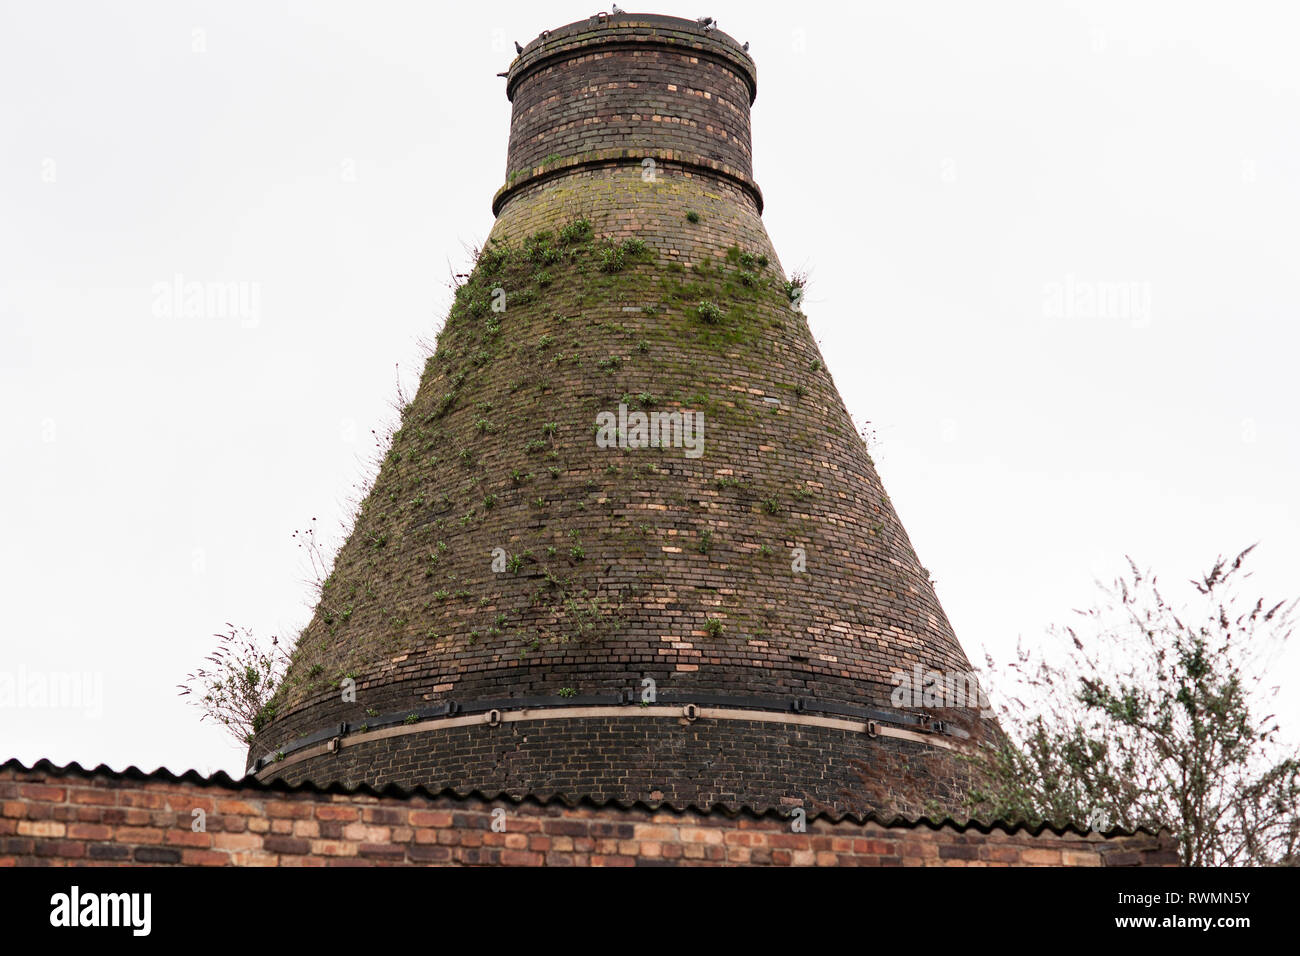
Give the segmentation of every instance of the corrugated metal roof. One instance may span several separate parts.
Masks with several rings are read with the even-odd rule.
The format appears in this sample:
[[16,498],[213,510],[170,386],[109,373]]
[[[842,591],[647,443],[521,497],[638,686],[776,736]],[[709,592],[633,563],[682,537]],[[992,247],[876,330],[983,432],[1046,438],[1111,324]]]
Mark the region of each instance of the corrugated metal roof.
[[[760,810],[751,806],[730,807],[718,802],[703,807],[693,803],[677,807],[670,802],[622,801],[612,798],[601,802],[590,797],[572,798],[560,793],[516,796],[503,791],[494,794],[478,790],[462,792],[449,788],[434,791],[425,787],[405,788],[393,783],[378,789],[366,783],[350,786],[335,782],[323,786],[309,780],[295,785],[278,779],[264,782],[251,775],[236,779],[222,771],[206,776],[193,769],[177,774],[162,766],[148,773],[133,765],[119,771],[103,763],[89,770],[75,761],[61,766],[43,758],[28,767],[15,757],[0,764],[0,773],[9,771],[136,782],[188,783],[202,788],[219,787],[249,793],[302,793],[340,795],[357,795],[404,800],[414,797],[458,801],[529,803],[542,807],[559,804],[569,807],[585,806],[597,809],[638,810],[649,812],[693,813],[704,816],[787,820],[789,815],[775,808]],[[1070,832],[1083,837],[1094,833],[1109,838],[1139,835],[1158,836],[1158,832],[1145,827],[1129,830],[1114,828],[1103,833],[1071,824],[984,822],[972,819],[889,816],[846,812],[837,814],[820,811],[808,813],[808,821],[825,820],[833,824],[848,820],[860,825],[874,823],[887,828],[975,831],[986,834],[998,829],[1010,835],[1024,832],[1036,837],[1046,830],[1058,836]]]

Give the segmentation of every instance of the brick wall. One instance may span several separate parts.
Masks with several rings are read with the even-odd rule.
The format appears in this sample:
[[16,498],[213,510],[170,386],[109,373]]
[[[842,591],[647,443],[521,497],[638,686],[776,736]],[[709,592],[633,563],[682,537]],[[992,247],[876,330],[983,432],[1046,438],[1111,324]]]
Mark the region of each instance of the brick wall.
[[[628,807],[492,800],[473,795],[388,794],[272,788],[219,775],[206,779],[193,774],[87,771],[74,764],[62,769],[43,762],[29,769],[12,760],[0,767],[0,865],[100,865],[291,866],[469,864],[496,866],[764,865],[769,866],[1176,866],[1178,855],[1166,838],[1145,833],[1108,837],[1092,834],[966,829],[948,823],[937,828],[811,817],[800,834],[778,813],[673,812],[641,805]],[[194,830],[195,809],[205,814],[203,831]]]

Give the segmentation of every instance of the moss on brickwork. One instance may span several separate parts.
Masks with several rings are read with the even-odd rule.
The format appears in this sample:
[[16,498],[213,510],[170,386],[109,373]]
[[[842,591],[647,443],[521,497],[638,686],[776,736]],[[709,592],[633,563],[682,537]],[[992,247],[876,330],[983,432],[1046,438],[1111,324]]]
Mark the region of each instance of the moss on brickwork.
[[[651,247],[638,239],[595,237],[587,220],[575,220],[514,242],[496,239],[484,249],[467,281],[459,287],[415,398],[402,413],[383,467],[324,586],[316,614],[295,649],[293,668],[273,709],[332,688],[385,658],[413,651],[453,654],[458,646],[491,643],[521,658],[549,643],[596,640],[617,630],[623,602],[601,596],[598,569],[585,559],[584,537],[610,539],[623,557],[655,558],[654,525],[611,512],[628,491],[687,507],[689,496],[674,488],[671,469],[593,454],[591,423],[599,410],[619,407],[700,410],[711,428],[753,425],[774,412],[736,401],[728,384],[708,373],[714,361],[728,360],[757,375],[768,360],[763,348],[775,314],[783,312],[780,276],[768,267],[767,256],[731,246],[725,256],[683,269],[665,269]],[[506,573],[534,581],[528,608],[503,600],[488,558],[493,547],[507,548]],[[801,532],[800,516],[787,510],[782,521],[768,521],[763,542],[751,533],[730,543],[751,556]],[[717,485],[745,504],[781,499],[790,489],[759,479],[733,484],[724,479]],[[552,402],[558,377],[586,370],[588,391],[579,402]],[[530,533],[494,531],[510,524],[497,513],[528,507]],[[510,435],[511,469],[494,465],[505,433]],[[718,316],[705,322],[699,317],[699,302],[717,303]],[[499,386],[502,368],[518,369],[502,395]],[[590,307],[595,301],[616,312],[612,321]],[[604,515],[595,531],[583,512]]]
[[[358,703],[388,711],[451,696],[489,695],[506,679],[514,691],[552,694],[564,686],[606,691],[633,684],[647,671],[670,683],[694,680],[712,662],[719,687],[820,693],[854,700],[845,683],[873,678],[870,656],[842,662],[843,649],[809,634],[838,620],[869,624],[871,610],[828,606],[815,590],[793,601],[803,585],[831,582],[792,572],[793,548],[810,549],[829,578],[848,554],[834,543],[856,537],[844,508],[870,516],[865,526],[916,563],[846,417],[803,318],[788,302],[785,279],[765,246],[697,244],[689,261],[666,257],[654,231],[641,238],[617,221],[572,218],[527,234],[493,236],[457,294],[432,355],[302,638],[276,708],[273,729],[315,730],[308,721],[283,720],[314,700],[343,717],[350,708],[330,705],[345,677],[357,681]],[[705,418],[704,451],[696,460],[672,448],[596,448],[596,415],[622,406],[643,411],[699,411]],[[898,598],[929,587],[918,571],[893,562],[871,568],[873,580],[889,589],[871,600],[882,626]],[[782,679],[796,657],[809,674]]]

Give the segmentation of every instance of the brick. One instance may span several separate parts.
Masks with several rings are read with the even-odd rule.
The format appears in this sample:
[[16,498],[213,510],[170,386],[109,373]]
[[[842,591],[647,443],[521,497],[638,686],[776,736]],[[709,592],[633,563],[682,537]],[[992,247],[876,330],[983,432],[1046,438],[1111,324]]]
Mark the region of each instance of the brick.
[[273,854],[250,851],[246,852],[235,852],[231,854],[231,861],[234,866],[274,867],[278,865],[278,857]]
[[262,846],[265,851],[272,853],[303,855],[311,852],[311,844],[309,840],[294,837],[270,835],[263,838]]
[[223,833],[213,833],[213,846],[218,849],[234,851],[243,851],[262,847],[262,837],[249,833]]
[[412,810],[408,816],[408,823],[414,827],[428,827],[435,828],[452,826],[452,813],[445,811]]
[[42,837],[63,837],[66,832],[66,826],[63,822],[51,821],[38,821],[20,820],[17,824],[16,830],[19,835]]
[[299,802],[277,801],[268,801],[266,805],[266,812],[269,817],[276,818],[299,819],[309,819],[313,814],[314,809],[311,804],[304,801]]
[[385,807],[376,807],[374,808],[367,808],[363,811],[362,818],[364,822],[371,824],[402,825],[407,822],[407,810]]
[[216,812],[223,814],[242,816],[254,816],[260,812],[250,803],[242,800],[226,799],[216,799]]
[[18,789],[19,797],[25,800],[35,802],[56,803],[63,802],[66,798],[66,788],[36,784],[21,784]]
[[502,865],[517,867],[522,867],[541,866],[545,859],[541,853],[522,850],[509,850],[502,851],[501,858]]
[[69,840],[38,840],[35,844],[34,851],[36,856],[43,857],[54,857],[62,860],[79,859],[86,855],[86,843]]
[[112,835],[112,829],[107,826],[95,824],[74,823],[67,826],[67,834],[69,838],[76,840],[84,840],[105,841],[110,839]]
[[179,793],[166,796],[166,804],[168,808],[188,818],[193,819],[193,809],[200,809],[206,814],[213,814],[216,809],[214,800],[206,797],[199,797],[192,794]]
[[384,859],[405,859],[407,848],[401,845],[368,843],[361,843],[358,849],[358,853],[361,857]]
[[1062,862],[1062,855],[1060,850],[1030,848],[1023,852],[1021,858],[1023,863],[1034,865],[1042,865],[1059,866]]
[[139,790],[124,790],[119,793],[118,802],[120,806],[153,810],[164,809],[168,806],[165,794]]
[[311,852],[316,855],[327,856],[357,856],[357,844],[350,842],[331,840],[312,840],[311,845]]
[[173,848],[141,846],[136,848],[133,855],[136,862],[151,864],[179,864],[182,860],[181,850]]
[[[360,808],[331,804],[318,806],[315,809],[315,815],[318,820],[337,821],[345,821],[350,822],[360,820]],[[412,812],[412,823],[416,822],[413,818],[417,815]],[[446,814],[448,821],[450,821],[450,814]]]
[[231,861],[229,854],[213,850],[187,848],[182,851],[182,863],[191,866],[225,866],[230,865]]
[[172,829],[167,831],[165,835],[165,844],[179,846],[197,848],[206,848],[212,846],[213,836],[208,832],[195,832],[189,829],[183,830]]
[[441,846],[414,845],[407,848],[406,852],[409,859],[414,862],[429,863],[447,863],[452,859],[452,852],[449,847]]
[[1063,850],[1061,856],[1061,861],[1064,866],[1098,867],[1102,865],[1101,855],[1094,851]]
[[115,861],[122,861],[131,857],[131,849],[125,845],[113,844],[90,844],[87,849],[87,856],[92,860]]
[[115,839],[121,842],[131,844],[160,844],[163,840],[163,831],[159,828],[119,826],[115,831]]

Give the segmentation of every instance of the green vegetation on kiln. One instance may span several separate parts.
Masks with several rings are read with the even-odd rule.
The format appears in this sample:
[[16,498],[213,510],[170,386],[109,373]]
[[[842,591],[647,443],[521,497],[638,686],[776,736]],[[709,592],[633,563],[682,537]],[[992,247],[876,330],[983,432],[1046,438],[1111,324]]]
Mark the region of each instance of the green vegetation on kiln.
[[[582,218],[518,239],[489,241],[456,294],[413,399],[405,401],[373,487],[357,509],[353,528],[320,592],[316,614],[299,639],[287,677],[268,704],[260,725],[288,709],[288,701],[329,693],[350,673],[370,673],[375,663],[413,653],[455,654],[472,645],[520,661],[546,645],[597,641],[614,634],[644,585],[638,580],[612,594],[601,581],[610,547],[636,553],[649,573],[664,556],[653,526],[616,510],[629,486],[644,489],[682,515],[698,506],[676,483],[678,471],[614,456],[593,458],[591,418],[601,407],[704,411],[712,427],[754,428],[770,411],[734,385],[767,374],[774,334],[792,320],[786,284],[764,256],[737,247],[693,263],[661,260],[657,249],[635,236],[602,237]],[[805,537],[809,514],[778,505],[789,490],[724,476],[716,484],[725,508],[745,507],[753,524],[721,541],[707,525],[690,544],[701,560],[759,574],[753,556],[773,553],[763,541]],[[815,383],[807,371],[799,381],[772,383],[778,388],[802,391]],[[751,614],[728,606],[726,617],[743,630]],[[498,575],[487,568],[494,547],[507,551]],[[713,637],[722,634],[722,620],[705,625]]]

